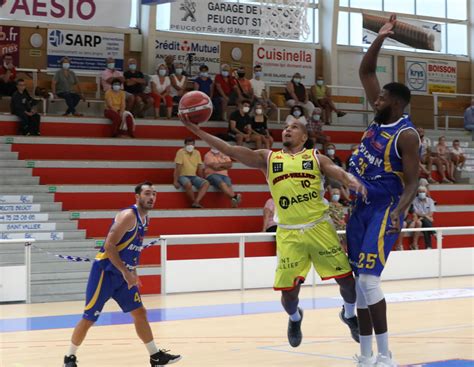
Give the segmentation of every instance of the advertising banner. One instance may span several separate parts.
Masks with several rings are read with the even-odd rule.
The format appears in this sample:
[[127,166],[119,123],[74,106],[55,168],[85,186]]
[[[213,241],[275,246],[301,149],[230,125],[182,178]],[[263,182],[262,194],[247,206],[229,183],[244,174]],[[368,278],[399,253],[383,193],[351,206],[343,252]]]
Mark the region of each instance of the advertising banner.
[[433,60],[427,59],[405,58],[405,64],[406,76],[405,80],[406,84],[414,94],[430,94],[434,92],[451,93],[456,93],[457,81],[457,61]]
[[67,56],[71,59],[71,68],[78,70],[102,70],[106,68],[106,61],[107,57],[114,57],[117,69],[123,69],[124,49],[124,35],[115,33],[106,33],[49,29],[48,32],[48,44],[47,48],[48,58],[48,68],[59,68],[62,57]]
[[14,65],[18,67],[20,62],[19,57],[20,51],[19,53],[20,47],[20,27],[7,26],[3,25],[4,26],[0,26],[0,56],[3,56],[5,54],[12,54],[13,60]]
[[70,24],[92,26],[96,27],[105,26],[123,28],[128,28],[130,23],[131,5],[131,0],[122,0],[118,1],[106,0],[10,0],[0,0],[0,19],[6,19],[18,21],[35,22],[41,22],[57,24]]
[[270,83],[280,84],[284,84],[291,80],[292,76],[298,71],[302,76],[302,83],[307,87],[312,86],[315,82],[315,77],[316,67],[315,58],[316,54],[314,49],[294,48],[255,44],[253,47],[253,56],[254,64],[258,64],[262,65],[263,73],[263,80]]

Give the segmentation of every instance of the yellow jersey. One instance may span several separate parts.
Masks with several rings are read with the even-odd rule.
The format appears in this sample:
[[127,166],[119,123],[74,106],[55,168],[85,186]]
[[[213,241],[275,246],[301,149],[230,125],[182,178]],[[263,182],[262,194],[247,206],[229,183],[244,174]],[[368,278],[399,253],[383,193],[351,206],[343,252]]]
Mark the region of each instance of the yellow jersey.
[[302,225],[316,221],[322,217],[328,211],[328,205],[324,199],[324,179],[319,166],[319,161],[316,155],[316,150],[303,150],[295,155],[282,151],[269,153],[268,164],[267,179],[271,193],[275,203],[275,218],[277,223],[283,225]]

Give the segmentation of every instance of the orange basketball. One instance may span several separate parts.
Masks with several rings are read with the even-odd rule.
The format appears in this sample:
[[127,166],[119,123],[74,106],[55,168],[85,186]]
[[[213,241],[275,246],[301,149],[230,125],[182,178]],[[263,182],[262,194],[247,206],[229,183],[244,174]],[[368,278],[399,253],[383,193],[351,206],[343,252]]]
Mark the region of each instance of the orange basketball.
[[185,94],[181,99],[179,103],[178,112],[179,117],[184,121],[188,121],[193,123],[198,124],[208,121],[211,116],[213,111],[213,107],[212,102],[208,95],[202,92],[198,91],[192,91]]

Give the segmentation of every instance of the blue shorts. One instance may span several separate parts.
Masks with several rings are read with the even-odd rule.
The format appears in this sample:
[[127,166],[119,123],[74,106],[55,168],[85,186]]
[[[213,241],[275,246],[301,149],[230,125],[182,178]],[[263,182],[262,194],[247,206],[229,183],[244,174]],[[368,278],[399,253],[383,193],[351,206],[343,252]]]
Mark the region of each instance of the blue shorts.
[[[397,205],[397,203],[376,203],[366,204],[362,202],[358,202],[350,217],[349,221],[346,228],[349,261],[356,276],[360,274],[370,274],[380,276],[384,268],[390,252],[398,238],[399,233],[389,234],[385,233],[391,228],[391,221],[390,214]],[[400,218],[400,223],[403,223],[403,214]]]
[[210,183],[212,185],[216,188],[220,188],[218,187],[223,183],[230,187],[232,184],[230,177],[225,175],[217,174],[212,174],[206,177],[206,178]]
[[179,184],[183,187],[187,184],[189,183],[197,189],[200,189],[205,182],[207,182],[206,180],[198,176],[180,176],[178,179]]
[[121,274],[111,271],[104,271],[98,261],[94,261],[89,277],[86,293],[86,304],[82,318],[95,322],[98,318],[106,302],[112,297],[119,305],[123,312],[130,312],[143,306],[138,288],[135,286],[129,289],[125,280]]

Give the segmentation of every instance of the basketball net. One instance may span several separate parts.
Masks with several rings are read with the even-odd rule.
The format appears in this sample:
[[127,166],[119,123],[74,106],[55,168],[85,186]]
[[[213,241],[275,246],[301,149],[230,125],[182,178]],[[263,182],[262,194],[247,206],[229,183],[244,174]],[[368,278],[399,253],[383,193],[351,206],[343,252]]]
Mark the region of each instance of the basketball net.
[[260,37],[260,45],[267,39],[281,39],[298,40],[302,39],[307,40],[310,34],[310,28],[307,19],[307,12],[309,0],[261,0],[261,11],[262,19]]

